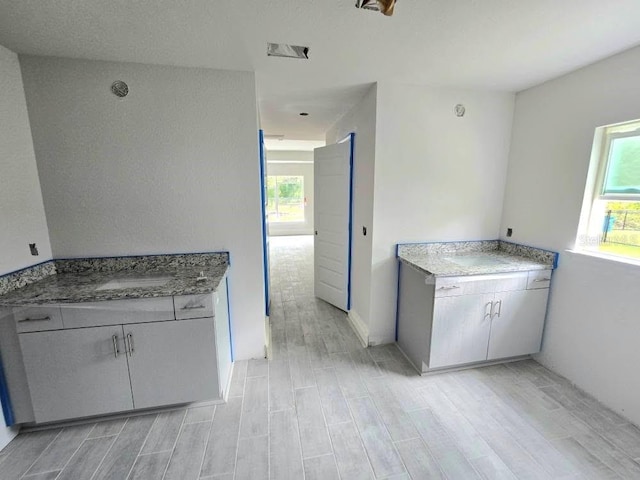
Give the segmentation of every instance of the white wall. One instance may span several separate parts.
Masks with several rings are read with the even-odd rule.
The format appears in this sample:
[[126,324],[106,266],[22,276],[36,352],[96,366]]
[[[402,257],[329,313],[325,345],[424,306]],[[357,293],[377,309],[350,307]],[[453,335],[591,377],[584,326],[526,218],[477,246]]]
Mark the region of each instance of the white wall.
[[[34,153],[22,79],[17,55],[0,46],[0,275],[5,274],[51,259],[51,249]],[[16,430],[5,427],[4,421],[0,419],[0,450],[17,434]],[[28,243],[37,243],[40,255],[35,257],[30,254]]]
[[[17,55],[0,46],[0,244],[0,275],[51,259],[51,249],[44,210],[27,111],[21,73]],[[40,254],[32,257],[28,243],[36,243]]]
[[[264,305],[261,238],[259,171],[255,82],[253,73],[25,56],[20,56],[35,149],[54,257],[76,257],[229,250],[231,254],[230,291],[236,357],[243,358],[264,356]],[[124,100],[113,95],[109,87],[117,79],[129,83],[130,93]]]
[[[332,144],[341,140],[350,133],[355,132],[354,166],[353,179],[354,186],[353,219],[352,267],[351,299],[352,307],[350,314],[361,320],[367,325],[370,313],[371,254],[372,250],[373,198],[375,158],[377,86],[373,84],[363,99],[350,112],[337,122],[327,134],[327,144]],[[363,235],[363,226],[367,228],[367,236]]]
[[267,150],[267,175],[281,175],[304,176],[303,193],[306,200],[306,204],[304,208],[305,218],[304,222],[271,222],[269,225],[269,233],[271,236],[290,235],[314,235],[314,176],[313,151],[285,151]]
[[[377,106],[371,295],[369,330],[371,344],[394,342],[397,282],[397,262],[395,256],[395,244],[405,242],[495,239],[499,232],[513,114],[514,94],[443,89],[379,82]],[[454,105],[465,104],[467,113],[461,119],[454,114]]]
[[636,367],[640,362],[640,325],[638,318],[640,299],[637,294],[640,281],[640,267],[564,252],[574,246],[595,128],[599,126],[640,118],[640,48],[636,48],[517,95],[509,169],[502,226],[503,231],[508,226],[514,229],[514,241],[560,251],[560,265],[554,276],[542,352],[539,360],[634,422],[640,424],[640,380]]

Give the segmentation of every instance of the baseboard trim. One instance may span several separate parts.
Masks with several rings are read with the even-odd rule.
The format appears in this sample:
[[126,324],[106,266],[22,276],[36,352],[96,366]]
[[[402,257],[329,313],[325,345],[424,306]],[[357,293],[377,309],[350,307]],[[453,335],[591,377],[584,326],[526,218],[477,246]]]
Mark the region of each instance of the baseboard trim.
[[369,345],[369,332],[367,326],[359,315],[353,310],[349,310],[348,315],[349,323],[363,346],[366,349]]

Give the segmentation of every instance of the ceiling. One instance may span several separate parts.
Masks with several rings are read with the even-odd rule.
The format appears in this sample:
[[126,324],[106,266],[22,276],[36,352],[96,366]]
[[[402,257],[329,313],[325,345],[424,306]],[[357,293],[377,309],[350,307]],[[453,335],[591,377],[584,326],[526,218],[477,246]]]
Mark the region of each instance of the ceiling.
[[[371,82],[388,80],[419,84],[465,88],[519,91],[639,44],[640,1],[631,0],[399,0],[393,18],[354,8],[355,0],[17,0],[0,0],[0,44],[19,53],[256,71],[262,125],[267,134],[284,134],[289,139],[321,140],[331,125],[361,99]],[[310,46],[310,61],[266,57],[266,41]],[[311,113],[308,117],[299,117],[301,110]]]
[[312,151],[316,148],[325,146],[325,140],[305,140],[271,139],[267,138],[265,141],[265,148],[270,151]]

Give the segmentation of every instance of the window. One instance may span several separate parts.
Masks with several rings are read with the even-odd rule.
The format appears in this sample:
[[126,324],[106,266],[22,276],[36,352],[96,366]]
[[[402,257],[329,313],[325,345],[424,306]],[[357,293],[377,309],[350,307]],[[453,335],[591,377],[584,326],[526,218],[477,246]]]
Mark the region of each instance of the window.
[[583,250],[592,251],[636,260],[640,260],[640,121],[599,128],[596,132],[590,173],[592,192],[586,192],[577,247]]
[[288,222],[305,222],[305,213],[304,180],[304,176],[281,176],[267,175],[267,207],[269,223]]

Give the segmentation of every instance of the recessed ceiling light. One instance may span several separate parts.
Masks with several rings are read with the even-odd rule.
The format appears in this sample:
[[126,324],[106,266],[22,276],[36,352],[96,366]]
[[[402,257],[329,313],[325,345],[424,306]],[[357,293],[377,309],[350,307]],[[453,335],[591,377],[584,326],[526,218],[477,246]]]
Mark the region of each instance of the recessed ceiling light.
[[305,112],[302,112],[298,115],[303,116],[309,116],[309,113]]
[[270,56],[303,59],[308,59],[309,47],[293,45],[273,43],[267,43],[267,55]]

